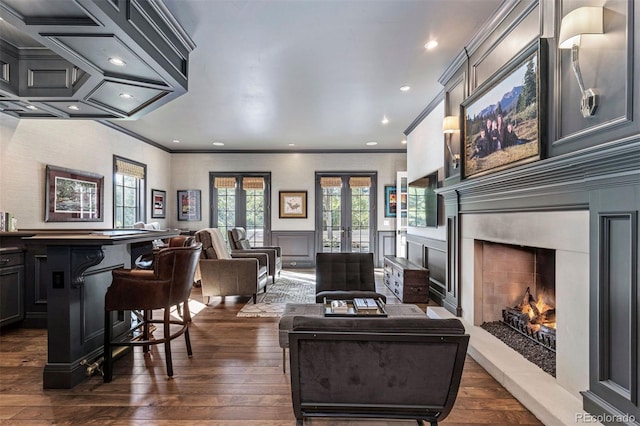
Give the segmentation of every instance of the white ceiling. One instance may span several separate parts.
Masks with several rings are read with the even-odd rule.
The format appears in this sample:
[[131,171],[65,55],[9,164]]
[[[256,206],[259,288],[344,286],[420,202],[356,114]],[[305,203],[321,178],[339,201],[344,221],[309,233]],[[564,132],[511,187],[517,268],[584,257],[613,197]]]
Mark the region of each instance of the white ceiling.
[[[164,0],[166,5],[196,44],[190,60],[188,93],[164,105],[136,121],[116,121],[118,125],[173,150],[324,150],[402,149],[403,132],[443,88],[437,81],[447,67],[498,7],[502,0],[260,0],[237,1],[200,0]],[[426,50],[423,45],[433,38],[440,44],[434,50]],[[410,91],[402,92],[398,89],[405,84],[412,86]],[[367,141],[378,141],[378,146],[365,147]],[[380,123],[384,115],[389,119],[388,125]],[[224,142],[224,147],[213,146],[212,142]]]

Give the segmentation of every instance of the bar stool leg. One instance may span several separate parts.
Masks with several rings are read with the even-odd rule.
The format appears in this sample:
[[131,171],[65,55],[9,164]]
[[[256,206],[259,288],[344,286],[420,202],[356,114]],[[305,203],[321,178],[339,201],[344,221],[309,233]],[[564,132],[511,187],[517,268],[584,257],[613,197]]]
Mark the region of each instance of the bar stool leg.
[[168,306],[164,310],[164,335],[165,343],[164,341],[167,374],[169,377],[173,377],[172,359],[171,355],[170,332],[170,310]]
[[103,379],[104,383],[108,383],[112,381],[112,364],[113,362],[112,357],[111,340],[112,330],[111,315],[111,311],[104,311],[104,350]]

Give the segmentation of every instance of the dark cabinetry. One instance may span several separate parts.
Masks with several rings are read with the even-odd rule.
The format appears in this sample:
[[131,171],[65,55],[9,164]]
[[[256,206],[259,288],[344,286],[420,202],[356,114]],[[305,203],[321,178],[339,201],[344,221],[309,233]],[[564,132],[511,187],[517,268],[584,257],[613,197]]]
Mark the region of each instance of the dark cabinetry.
[[429,270],[419,266],[403,258],[392,256],[385,256],[384,261],[384,283],[394,294],[399,300],[405,303],[427,303],[429,298]]
[[24,284],[24,257],[21,249],[15,248],[4,248],[0,250],[0,326],[3,326],[20,321],[24,318],[24,298],[23,294]]

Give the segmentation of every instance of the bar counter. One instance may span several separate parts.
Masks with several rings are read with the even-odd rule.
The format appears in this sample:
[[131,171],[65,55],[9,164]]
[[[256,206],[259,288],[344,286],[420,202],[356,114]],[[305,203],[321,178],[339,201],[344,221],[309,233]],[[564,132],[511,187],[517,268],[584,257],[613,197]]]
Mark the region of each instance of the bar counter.
[[[33,230],[0,233],[0,247],[10,243],[21,247],[28,253],[37,253],[34,272],[26,275],[25,287],[44,290],[46,284],[46,325],[48,332],[48,357],[43,373],[43,388],[72,388],[86,378],[86,366],[101,356],[103,351],[104,313],[104,296],[111,282],[111,271],[118,268],[129,268],[138,255],[152,250],[152,241],[174,237],[180,234],[180,230],[168,230],[164,231],[128,229],[124,230]],[[128,331],[130,324],[130,314],[126,312],[114,321],[114,336]]]

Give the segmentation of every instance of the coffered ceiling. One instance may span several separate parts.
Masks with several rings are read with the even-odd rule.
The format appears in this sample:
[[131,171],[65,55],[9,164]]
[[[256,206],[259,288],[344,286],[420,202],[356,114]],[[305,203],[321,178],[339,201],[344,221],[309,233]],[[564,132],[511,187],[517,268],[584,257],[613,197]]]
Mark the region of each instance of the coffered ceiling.
[[[170,151],[228,151],[403,150],[403,131],[443,89],[437,80],[499,6],[502,0],[230,0],[100,0],[0,0],[0,14],[6,21],[0,24],[0,53],[5,54],[7,45],[29,55],[42,44],[70,63],[64,76],[71,94],[42,102],[39,106],[57,116],[78,116],[67,108],[72,103],[80,103],[110,125],[139,136]],[[19,99],[12,98],[0,79],[0,104],[6,110],[14,104],[24,108],[19,117],[35,113],[24,109],[29,102],[37,103],[40,97],[20,94]],[[127,64],[126,71],[107,63],[109,53],[118,50]],[[46,18],[63,18],[66,28],[49,26]],[[158,42],[165,42],[172,57],[156,53]],[[134,35],[148,31],[160,33],[150,39]],[[424,46],[430,40],[438,41],[438,46],[428,51]],[[121,92],[133,95],[131,99],[120,98]],[[180,75],[180,59],[187,75]],[[402,85],[410,85],[409,91],[400,91]],[[26,32],[33,40],[23,39]]]

